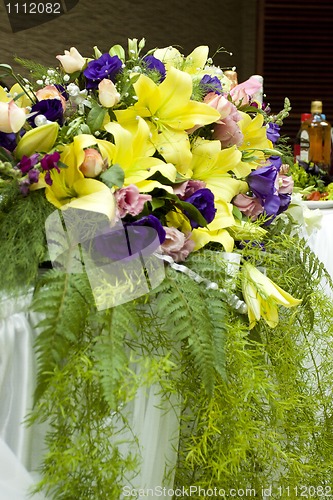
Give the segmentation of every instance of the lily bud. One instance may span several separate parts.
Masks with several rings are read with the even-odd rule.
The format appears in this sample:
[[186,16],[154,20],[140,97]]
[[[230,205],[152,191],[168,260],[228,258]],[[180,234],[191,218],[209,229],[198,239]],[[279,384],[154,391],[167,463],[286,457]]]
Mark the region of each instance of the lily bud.
[[75,47],[70,47],[70,51],[66,50],[64,55],[57,55],[56,57],[61,63],[65,72],[69,74],[82,70],[83,66],[84,66],[86,61],[77,50]]
[[0,131],[6,133],[17,133],[21,129],[24,124],[26,120],[26,113],[24,109],[17,106],[13,100],[9,102],[0,102]]
[[37,152],[48,152],[53,147],[58,135],[59,126],[57,122],[53,122],[30,130],[24,134],[14,152],[16,157],[19,159],[21,159],[23,155],[28,156],[28,157]]
[[85,158],[83,162],[79,168],[85,177],[93,178],[98,176],[102,172],[104,165],[104,161],[100,153],[96,149],[90,148],[84,149]]
[[120,101],[120,95],[112,81],[108,79],[104,79],[99,83],[98,87],[99,91],[99,100],[103,107],[110,108],[112,107]]

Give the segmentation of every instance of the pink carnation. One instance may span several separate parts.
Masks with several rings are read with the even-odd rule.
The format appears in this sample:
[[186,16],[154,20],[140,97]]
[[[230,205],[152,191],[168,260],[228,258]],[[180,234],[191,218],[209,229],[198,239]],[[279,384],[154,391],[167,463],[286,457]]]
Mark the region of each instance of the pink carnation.
[[195,246],[194,241],[190,239],[191,234],[189,233],[186,237],[182,232],[175,228],[164,227],[166,234],[165,240],[161,246],[161,249],[163,253],[172,257],[175,262],[180,262],[184,261],[193,250]]
[[239,127],[237,122],[241,120],[241,116],[234,104],[229,101],[222,95],[218,95],[214,93],[209,93],[204,100],[207,104],[220,112],[220,118],[214,125],[213,139],[219,139],[223,148],[230,147],[234,145],[239,146],[243,143],[243,135]]
[[116,198],[119,215],[122,218],[128,214],[133,216],[137,215],[142,212],[145,202],[151,201],[152,197],[149,195],[140,194],[139,190],[136,185],[132,184],[128,186],[123,188],[122,188],[115,192],[115,198]]
[[260,200],[256,197],[251,197],[247,195],[243,194],[238,194],[233,200],[233,204],[243,213],[247,216],[254,220],[261,214],[263,213],[263,207],[260,202]]
[[291,194],[293,190],[294,184],[294,182],[292,176],[282,175],[284,174],[279,174],[278,179],[278,190],[279,194]]

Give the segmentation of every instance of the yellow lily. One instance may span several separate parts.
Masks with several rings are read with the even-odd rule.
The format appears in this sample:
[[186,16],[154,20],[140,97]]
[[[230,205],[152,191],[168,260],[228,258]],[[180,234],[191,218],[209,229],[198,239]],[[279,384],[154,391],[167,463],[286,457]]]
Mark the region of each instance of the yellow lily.
[[216,214],[214,220],[204,228],[193,229],[191,238],[194,240],[195,244],[194,250],[198,250],[210,242],[216,242],[221,244],[224,248],[226,252],[233,252],[234,240],[227,229],[235,224],[235,221],[232,212],[232,205],[222,200],[216,200],[215,202]]
[[189,74],[171,67],[170,68],[164,81],[159,85],[155,84],[150,78],[142,74],[134,85],[138,100],[136,104],[125,110],[116,110],[115,114],[118,122],[125,127],[135,131],[139,123],[137,117],[142,117],[149,125],[152,135],[152,143],[165,160],[174,164],[180,173],[186,174],[191,158],[190,144],[186,130],[190,129],[195,126],[201,126],[212,123],[219,119],[219,112],[207,105],[191,100],[192,88],[192,80]]
[[251,171],[259,166],[265,161],[266,157],[263,150],[271,150],[270,155],[274,154],[272,142],[266,138],[266,129],[264,125],[264,119],[261,114],[257,114],[253,119],[246,113],[240,112],[242,118],[238,123],[240,129],[244,137],[243,143],[237,148],[241,151],[249,151],[249,155],[255,158],[249,162],[242,162],[234,171],[238,177],[247,176]]
[[117,164],[122,168],[125,174],[124,186],[135,184],[141,192],[148,192],[157,187],[162,188],[171,193],[173,193],[172,187],[148,178],[158,171],[166,178],[175,183],[177,171],[174,165],[165,162],[158,158],[151,156],[155,153],[155,148],[149,140],[150,132],[148,125],[141,117],[138,121],[136,132],[132,133],[121,126],[119,123],[111,122],[105,125],[105,129],[114,136],[115,143],[114,150],[112,157],[112,163]]
[[251,329],[255,326],[256,322],[262,317],[272,329],[278,324],[278,310],[277,305],[282,305],[287,308],[294,307],[300,304],[303,300],[296,299],[263,274],[255,267],[246,262],[242,267],[242,288],[244,299],[248,307],[248,315]]
[[32,103],[31,99],[28,97],[26,93],[18,83],[15,83],[11,88],[9,92],[4,90],[4,89],[1,85],[0,88],[0,102],[8,102],[18,95],[22,94],[19,98],[15,99],[15,104],[19,107],[23,108],[31,105]]
[[248,188],[246,183],[232,177],[229,172],[234,172],[238,170],[241,163],[241,153],[235,146],[221,150],[221,145],[220,141],[210,141],[198,138],[195,142],[192,148],[192,160],[190,166],[192,173],[192,178],[204,181],[207,187],[213,192],[216,199],[230,202],[235,196],[241,192],[245,192]]
[[85,178],[79,168],[85,159],[84,149],[97,144],[103,158],[110,160],[112,155],[114,146],[110,143],[106,141],[96,139],[93,135],[82,134],[75,137],[73,143],[64,146],[60,156],[61,161],[67,165],[67,168],[61,168],[59,172],[52,170],[51,172],[52,186],[46,185],[46,199],[59,209],[75,208],[105,214],[110,221],[114,220],[116,211],[116,203],[110,188],[103,183],[95,179]]
[[230,81],[223,73],[221,69],[214,66],[207,66],[207,62],[209,51],[209,46],[197,46],[186,58],[174,47],[170,46],[164,48],[155,50],[153,55],[164,63],[166,68],[174,67],[175,68],[190,74],[193,80],[200,80],[206,74],[217,76],[220,80],[225,91],[228,91],[230,87]]

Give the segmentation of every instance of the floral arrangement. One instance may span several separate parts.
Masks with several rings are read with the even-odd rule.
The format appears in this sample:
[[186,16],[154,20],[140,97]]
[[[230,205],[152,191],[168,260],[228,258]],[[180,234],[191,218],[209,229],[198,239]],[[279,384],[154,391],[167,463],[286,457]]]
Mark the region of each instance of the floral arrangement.
[[[329,405],[320,386],[308,395],[303,382],[306,378],[304,363],[310,348],[306,332],[312,331],[315,315],[329,341],[331,328],[326,322],[332,313],[317,287],[326,272],[295,231],[296,221],[287,213],[293,189],[289,152],[280,136],[280,127],[290,108],[287,98],[282,112],[275,114],[258,98],[261,83],[254,77],[236,86],[213,61],[206,46],[199,46],[186,57],[173,46],[144,52],[145,41],[128,41],[128,51],[118,44],[103,54],[96,46],[92,57],[84,57],[73,47],[58,57],[58,67],[48,69],[32,61],[17,59],[31,74],[29,80],[15,73],[8,64],[0,64],[1,78],[15,80],[14,85],[0,88],[0,225],[4,240],[1,257],[4,292],[22,291],[22,286],[33,287],[32,310],[44,314],[36,344],[39,364],[36,404],[30,419],[52,422],[47,439],[49,451],[42,466],[43,478],[39,487],[58,498],[119,498],[122,473],[137,466],[130,457],[122,457],[109,439],[115,431],[112,422],[96,428],[96,422],[105,421],[111,411],[119,416],[139,386],[158,382],[164,395],[182,394],[181,433],[175,482],[179,484],[215,485],[249,485],[277,477],[290,485],[303,482],[321,484],[332,460],[325,434],[330,423],[328,410],[317,427],[317,404]],[[102,263],[125,264],[149,248],[148,257],[158,257],[166,273],[147,291],[130,294],[149,273],[149,261],[145,274],[131,275],[130,286],[121,292],[121,279],[110,285],[105,275],[95,291],[87,267],[92,250]],[[79,263],[79,272],[60,261],[58,248],[74,250],[69,261]],[[326,449],[322,470],[313,449]],[[111,285],[116,292],[116,303],[104,301]],[[314,304],[327,308],[321,320],[313,311]],[[141,377],[129,368],[136,362],[147,375]],[[296,447],[306,458],[303,465],[295,461]],[[54,213],[66,230],[61,236]],[[70,464],[68,451],[75,448],[75,457]],[[41,273],[51,260],[54,268]],[[94,449],[105,455],[97,461]],[[322,365],[328,381],[329,365]],[[271,463],[278,467],[272,477]],[[214,422],[225,428],[222,434]]]

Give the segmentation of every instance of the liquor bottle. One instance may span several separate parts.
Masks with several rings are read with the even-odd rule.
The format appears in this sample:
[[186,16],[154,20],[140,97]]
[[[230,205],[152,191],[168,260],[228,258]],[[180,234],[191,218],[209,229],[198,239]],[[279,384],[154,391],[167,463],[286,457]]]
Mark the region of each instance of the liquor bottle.
[[302,130],[302,126],[303,122],[311,119],[312,117],[311,113],[301,113],[301,122],[299,130],[297,133],[294,143],[294,149],[293,147],[294,155],[294,161],[296,162],[303,161],[308,162],[309,140],[309,135],[307,131],[304,131],[303,136],[301,138]]
[[[328,173],[330,172],[331,158],[331,125],[323,118],[322,109],[322,101],[312,101],[311,106],[311,110],[312,118],[303,122],[301,128],[301,141],[303,132],[304,132],[304,137],[308,132],[309,139],[308,162],[312,162],[316,166]],[[301,147],[301,156],[302,154],[302,145]]]

